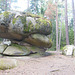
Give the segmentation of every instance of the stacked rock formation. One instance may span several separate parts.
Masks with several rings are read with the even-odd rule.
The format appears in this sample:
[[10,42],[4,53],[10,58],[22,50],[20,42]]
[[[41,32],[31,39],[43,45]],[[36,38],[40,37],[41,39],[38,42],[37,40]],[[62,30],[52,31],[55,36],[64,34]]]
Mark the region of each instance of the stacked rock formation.
[[10,39],[12,42],[11,46],[8,46],[5,50],[4,48],[3,54],[10,55],[29,55],[31,53],[38,53],[42,54],[48,49],[46,48],[50,48],[52,45],[51,39],[47,36],[50,35],[52,30],[52,25],[50,21],[46,19],[33,14],[24,13],[20,12],[6,12],[8,11],[5,12],[1,14],[0,15],[0,38],[3,38]]

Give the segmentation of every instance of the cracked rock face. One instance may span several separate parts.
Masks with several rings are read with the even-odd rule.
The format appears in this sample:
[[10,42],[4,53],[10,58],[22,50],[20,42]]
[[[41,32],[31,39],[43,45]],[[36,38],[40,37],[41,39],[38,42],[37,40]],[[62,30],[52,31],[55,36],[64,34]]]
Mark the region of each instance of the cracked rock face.
[[[3,38],[10,39],[12,42],[12,44],[14,40],[16,44],[22,45],[26,47],[26,48],[28,52],[28,48],[30,51],[29,53],[33,52],[33,49],[30,49],[31,47],[35,47],[34,49],[36,49],[35,52],[39,52],[42,48],[43,53],[48,47],[49,49],[52,45],[52,43],[50,39],[50,38],[47,37],[47,35],[50,35],[52,30],[52,25],[50,21],[48,20],[33,14],[18,12],[5,12],[1,14],[0,15],[0,37]],[[28,46],[24,45],[26,44],[30,44]]]

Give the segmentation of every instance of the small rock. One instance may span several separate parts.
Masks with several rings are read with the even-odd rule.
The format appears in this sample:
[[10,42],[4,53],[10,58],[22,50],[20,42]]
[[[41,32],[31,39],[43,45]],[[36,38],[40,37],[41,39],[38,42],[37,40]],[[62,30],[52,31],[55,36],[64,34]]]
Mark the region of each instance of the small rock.
[[17,60],[15,59],[1,58],[0,61],[0,70],[4,70],[13,68],[17,66]]
[[65,45],[67,46],[63,47],[62,54],[66,55],[75,56],[75,46],[73,45]]

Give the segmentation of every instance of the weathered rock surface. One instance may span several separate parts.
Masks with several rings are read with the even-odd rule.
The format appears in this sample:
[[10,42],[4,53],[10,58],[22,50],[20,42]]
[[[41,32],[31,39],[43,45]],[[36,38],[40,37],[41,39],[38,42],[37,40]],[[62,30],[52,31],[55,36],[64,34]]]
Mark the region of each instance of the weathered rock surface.
[[14,46],[9,46],[3,53],[3,54],[8,55],[26,55],[30,54],[30,51],[25,48],[26,47]]
[[29,46],[22,46],[14,44],[15,45],[8,46],[4,52],[3,51],[3,55],[8,55],[12,56],[15,55],[15,56],[19,55],[23,55],[27,56],[31,54],[37,53],[41,54],[45,54],[43,53],[47,50],[45,49],[39,48],[35,46],[27,45]]
[[75,46],[73,45],[65,45],[67,46],[63,47],[62,54],[66,55],[75,56]]
[[0,44],[0,53],[4,53],[3,52],[7,46],[7,45]]
[[[41,49],[41,52],[45,52],[46,49],[51,47],[52,46],[52,42],[51,42],[50,38],[47,37],[47,35],[50,35],[52,30],[52,25],[50,21],[48,20],[33,14],[24,13],[18,12],[13,13],[15,12],[4,12],[4,13],[0,15],[0,37],[3,38],[10,39],[12,42],[13,44],[13,41],[16,41],[16,44],[22,45],[26,47],[25,50],[22,50],[21,48],[21,50],[15,47],[12,48],[14,48],[12,51],[11,47],[13,46],[7,48],[4,53],[4,54],[8,54],[11,55],[9,54],[15,55],[13,54],[17,55],[17,54],[21,55],[25,55],[25,53],[28,54],[31,52],[37,52],[41,53],[39,52]],[[23,45],[26,43],[30,44],[28,45],[30,46]],[[36,50],[32,50],[32,47],[35,47]]]
[[10,59],[6,58],[8,59],[4,58],[0,58],[0,70],[4,70],[13,68],[17,66],[18,64],[16,59]]
[[[1,32],[0,37],[4,38],[13,39],[19,40],[23,40],[23,38],[27,37],[29,34],[36,33],[47,35],[51,33],[52,27],[51,22],[43,18],[38,17],[37,19],[36,15],[25,14],[21,14],[21,12],[18,16],[17,13],[5,12],[4,13],[0,15],[0,34]],[[35,21],[32,21],[32,17],[34,20]],[[29,18],[31,19],[28,19]]]
[[51,42],[50,38],[46,37],[48,36],[37,34],[33,34],[27,38],[24,39],[26,42],[31,44],[32,45],[43,48],[48,48],[52,46],[52,40]]

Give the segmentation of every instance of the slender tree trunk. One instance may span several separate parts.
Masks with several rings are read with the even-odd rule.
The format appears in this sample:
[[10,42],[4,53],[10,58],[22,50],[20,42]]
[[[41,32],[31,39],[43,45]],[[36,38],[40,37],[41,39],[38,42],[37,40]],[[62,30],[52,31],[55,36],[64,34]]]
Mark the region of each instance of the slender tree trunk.
[[61,22],[60,30],[59,39],[59,51],[60,49],[61,42],[61,38],[62,28],[62,19]]
[[31,0],[28,0],[27,8],[27,12],[31,11],[30,10],[30,5],[29,7],[30,1]]
[[65,0],[65,25],[66,37],[66,44],[69,45],[69,38],[68,27],[68,21],[67,10],[67,0]]
[[37,14],[36,5],[36,0],[34,0],[35,4],[35,14]]
[[74,47],[75,45],[75,13],[74,4],[74,0],[72,0],[72,4],[73,14],[73,19],[74,31]]
[[6,0],[5,7],[5,11],[7,11],[7,0]]
[[9,9],[10,11],[11,7],[11,0],[10,0]]
[[56,3],[56,50],[58,51],[59,50],[58,39],[58,12],[57,5],[57,1]]

